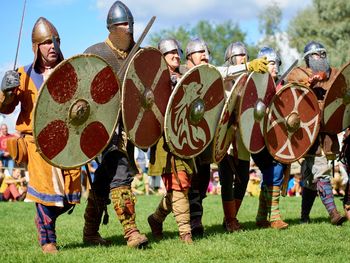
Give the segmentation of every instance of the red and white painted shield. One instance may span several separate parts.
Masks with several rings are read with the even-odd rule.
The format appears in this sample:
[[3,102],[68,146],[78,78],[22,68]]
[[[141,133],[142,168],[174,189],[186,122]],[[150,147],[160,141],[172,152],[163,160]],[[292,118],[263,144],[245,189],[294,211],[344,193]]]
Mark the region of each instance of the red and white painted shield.
[[164,128],[164,117],[168,101],[171,94],[171,85],[170,74],[165,60],[160,51],[154,48],[146,48],[138,51],[133,58],[128,66],[124,79],[122,93],[122,114],[124,126],[130,140],[138,147],[144,149],[150,147],[156,143],[162,135]]
[[45,160],[54,166],[67,169],[81,166],[88,162],[101,152],[107,145],[116,127],[120,108],[120,86],[119,81],[112,69],[103,59],[97,56],[89,54],[83,54],[74,56],[61,62],[54,70],[41,87],[34,110],[33,131],[36,145],[40,153]]
[[203,152],[212,140],[214,135],[224,102],[224,90],[223,81],[220,72],[214,66],[208,65],[198,65],[186,72],[174,89],[172,93],[167,107],[165,119],[165,137],[170,150],[175,154],[182,158],[192,158]]
[[291,163],[299,159],[305,155],[315,141],[317,137],[320,125],[319,125],[321,117],[317,98],[312,90],[302,85],[292,83],[287,85],[280,89],[272,101],[268,111],[264,132],[266,145],[271,155],[277,160],[283,163]]
[[266,109],[276,92],[275,84],[271,76],[267,73],[263,74],[252,72],[248,78],[246,85],[241,95],[239,105],[239,128],[243,144],[250,153],[259,153],[265,146],[263,132],[264,118],[266,115]]
[[213,141],[213,161],[218,164],[224,157],[228,150],[228,149],[234,138],[235,133],[237,129],[236,125],[237,119],[235,108],[239,92],[243,89],[249,76],[245,72],[239,76],[228,95],[221,114],[215,133]]
[[322,131],[324,131],[333,134],[337,134],[344,130],[350,126],[350,62],[345,65],[342,68],[336,75],[329,89],[326,94],[324,101],[323,116],[323,124]]

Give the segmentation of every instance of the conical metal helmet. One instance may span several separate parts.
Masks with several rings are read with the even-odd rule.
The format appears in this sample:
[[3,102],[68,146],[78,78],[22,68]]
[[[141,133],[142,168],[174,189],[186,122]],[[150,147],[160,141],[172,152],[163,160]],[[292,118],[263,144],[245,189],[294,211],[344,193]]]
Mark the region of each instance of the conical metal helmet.
[[[39,44],[41,44],[48,40],[52,40],[53,36],[58,44],[59,42],[60,44],[60,40],[58,32],[54,25],[44,17],[39,17],[39,18],[34,25],[32,32],[32,47],[34,54],[34,61],[33,63],[34,67],[37,61],[39,46]],[[59,62],[64,59],[59,51],[56,51],[60,54],[58,63]]]
[[120,1],[116,1],[111,7],[109,10],[107,18],[107,29],[109,30],[112,25],[116,24],[125,23],[127,22],[129,25],[129,33],[133,34],[133,30],[134,20],[133,16],[130,10],[124,3]]

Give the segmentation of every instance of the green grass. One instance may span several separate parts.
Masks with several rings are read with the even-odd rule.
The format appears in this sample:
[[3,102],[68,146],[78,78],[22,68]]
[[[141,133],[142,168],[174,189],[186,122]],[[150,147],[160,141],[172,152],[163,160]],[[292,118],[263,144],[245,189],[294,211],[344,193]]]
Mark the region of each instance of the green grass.
[[[258,204],[258,199],[253,197],[246,197],[242,205],[238,217],[245,230],[241,232],[228,234],[224,232],[221,225],[223,215],[220,196],[209,196],[204,201],[204,216],[203,220],[206,230],[205,238],[195,240],[194,245],[186,245],[179,242],[177,227],[171,214],[164,223],[165,239],[157,243],[152,239],[146,218],[157,206],[161,196],[143,196],[138,198],[137,209],[137,223],[141,231],[150,238],[150,248],[142,250],[137,250],[126,247],[122,234],[122,228],[116,218],[111,206],[109,207],[110,221],[107,226],[101,226],[101,235],[114,242],[111,247],[92,247],[84,246],[82,242],[83,215],[87,200],[82,200],[82,204],[77,206],[71,215],[64,214],[57,220],[57,233],[60,252],[56,255],[43,255],[37,242],[36,229],[34,223],[34,203],[0,203],[0,263],[11,262],[152,262],[275,262],[350,262],[350,222],[346,222],[342,227],[337,227],[330,224],[326,211],[318,197],[316,200],[311,215],[312,223],[307,225],[299,225],[299,218],[301,197],[281,198],[281,208],[284,219],[290,224],[289,229],[281,231],[270,229],[257,229],[254,222]],[[342,211],[341,201],[337,199],[337,207]]]

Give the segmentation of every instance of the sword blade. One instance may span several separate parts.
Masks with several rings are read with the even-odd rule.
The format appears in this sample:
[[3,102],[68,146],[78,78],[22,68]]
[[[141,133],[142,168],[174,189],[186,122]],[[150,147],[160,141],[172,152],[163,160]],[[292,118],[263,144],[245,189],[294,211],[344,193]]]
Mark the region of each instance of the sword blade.
[[285,78],[290,72],[297,64],[298,63],[298,59],[296,60],[295,60],[289,68],[284,72],[280,78],[276,83],[276,86],[278,86]]
[[140,37],[131,50],[127,58],[123,63],[120,68],[117,75],[119,76],[123,76],[124,72],[125,71],[127,66],[131,60],[138,49],[139,49],[140,45],[144,39],[154,22],[156,18],[157,17],[153,16],[148,23]]
[[17,69],[16,68],[17,61],[19,50],[19,48],[21,40],[22,31],[24,18],[25,14],[26,0],[24,2],[22,15],[20,27],[18,39],[18,41],[17,45],[15,58],[13,70]]

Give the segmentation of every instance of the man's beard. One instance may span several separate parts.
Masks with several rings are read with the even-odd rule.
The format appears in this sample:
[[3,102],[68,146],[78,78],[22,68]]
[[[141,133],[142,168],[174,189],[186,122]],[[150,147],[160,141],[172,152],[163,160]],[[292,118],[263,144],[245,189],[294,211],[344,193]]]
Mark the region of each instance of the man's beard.
[[309,59],[309,67],[312,69],[313,73],[321,72],[325,72],[327,75],[327,77],[329,77],[330,71],[330,66],[328,62],[327,58],[323,58],[315,59],[310,56]]
[[119,49],[123,51],[129,51],[134,43],[133,36],[134,35],[130,33],[126,30],[122,28],[116,28],[109,34],[109,38],[112,43],[113,43],[114,47]]

